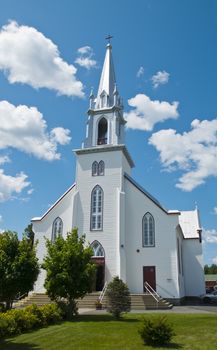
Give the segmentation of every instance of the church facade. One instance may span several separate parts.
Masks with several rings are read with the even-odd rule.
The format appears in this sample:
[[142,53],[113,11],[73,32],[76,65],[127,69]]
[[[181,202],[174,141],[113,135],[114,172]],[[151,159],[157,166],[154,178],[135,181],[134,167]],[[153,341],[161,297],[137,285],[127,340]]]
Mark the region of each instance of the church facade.
[[[167,210],[150,194],[131,177],[131,171],[134,166],[133,161],[124,143],[125,122],[123,115],[123,104],[117,88],[114,69],[111,43],[106,46],[106,53],[97,96],[91,92],[86,129],[86,137],[81,149],[75,150],[76,160],[76,169],[75,182],[42,217],[32,218],[34,237],[38,241],[37,252],[40,263],[46,254],[45,237],[54,241],[58,234],[65,237],[72,228],[77,227],[79,234],[85,233],[87,242],[93,247],[93,260],[97,264],[96,285],[96,290],[102,290],[105,282],[109,282],[113,277],[117,275],[127,283],[131,293],[143,293],[145,289],[144,283],[148,282],[163,298],[178,300],[186,296],[199,296],[205,292],[201,236],[201,228],[198,210],[189,211]],[[35,285],[35,292],[45,292],[44,285],[45,271],[42,270]]]

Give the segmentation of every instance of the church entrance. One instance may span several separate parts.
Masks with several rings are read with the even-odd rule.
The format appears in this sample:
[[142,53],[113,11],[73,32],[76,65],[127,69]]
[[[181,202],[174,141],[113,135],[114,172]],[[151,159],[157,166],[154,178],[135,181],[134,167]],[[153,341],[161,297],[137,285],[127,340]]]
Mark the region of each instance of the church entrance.
[[95,279],[93,287],[94,292],[95,291],[102,291],[103,287],[104,287],[105,279],[105,261],[104,257],[102,258],[97,258],[93,257],[92,260],[95,263],[96,267],[96,272]]
[[96,267],[96,271],[94,283],[93,288],[94,291],[102,291],[103,288],[105,283],[105,257],[104,250],[102,246],[98,241],[94,241],[91,245],[91,247],[93,251],[92,261],[95,263]]
[[156,277],[155,266],[143,266],[143,278],[144,292],[146,292],[145,283],[146,281],[156,292]]

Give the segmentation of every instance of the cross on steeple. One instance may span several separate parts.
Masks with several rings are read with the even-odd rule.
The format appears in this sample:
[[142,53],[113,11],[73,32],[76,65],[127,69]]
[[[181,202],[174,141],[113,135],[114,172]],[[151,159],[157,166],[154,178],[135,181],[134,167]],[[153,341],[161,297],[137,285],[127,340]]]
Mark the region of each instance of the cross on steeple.
[[108,40],[109,45],[111,43],[111,39],[114,37],[109,34],[105,39]]

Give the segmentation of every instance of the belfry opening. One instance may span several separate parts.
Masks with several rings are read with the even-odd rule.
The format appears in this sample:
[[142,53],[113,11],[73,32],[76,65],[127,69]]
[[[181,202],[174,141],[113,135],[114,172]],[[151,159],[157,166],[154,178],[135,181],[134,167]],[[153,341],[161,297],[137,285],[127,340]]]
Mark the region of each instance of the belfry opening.
[[98,136],[97,145],[100,145],[107,144],[108,138],[107,140],[107,136],[108,126],[107,119],[103,117],[99,122],[98,127]]

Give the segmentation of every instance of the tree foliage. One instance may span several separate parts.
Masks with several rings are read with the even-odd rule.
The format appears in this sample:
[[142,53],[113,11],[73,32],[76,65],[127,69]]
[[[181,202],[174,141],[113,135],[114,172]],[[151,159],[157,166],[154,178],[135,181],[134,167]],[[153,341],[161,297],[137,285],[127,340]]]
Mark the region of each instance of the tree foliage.
[[33,247],[28,239],[24,237],[22,240],[19,240],[16,232],[6,231],[0,235],[0,301],[6,302],[7,309],[12,308],[12,303],[15,298],[18,294],[22,295],[28,292],[33,289],[34,282],[36,281],[39,271],[39,267],[38,260],[36,256],[36,252],[35,247]]
[[113,280],[108,284],[107,293],[106,291],[107,301],[107,308],[110,313],[117,319],[119,319],[121,315],[121,313],[125,312],[129,312],[131,308],[131,300],[129,290],[126,284],[117,276],[113,278]]
[[47,276],[45,282],[45,287],[50,298],[58,302],[64,297],[67,301],[71,315],[76,312],[76,299],[84,297],[85,294],[92,291],[93,280],[95,273],[95,265],[91,262],[92,250],[90,246],[85,246],[85,236],[78,237],[77,229],[73,229],[71,233],[68,233],[66,239],[61,236],[57,237],[54,243],[48,240],[46,241],[47,251],[47,255],[42,266],[47,272]]
[[204,273],[207,274],[217,274],[217,265],[215,264],[213,264],[209,266],[207,265],[204,266]]
[[33,247],[34,241],[34,233],[32,229],[33,225],[32,223],[28,225],[24,230],[24,232],[23,237],[27,238],[30,242]]

